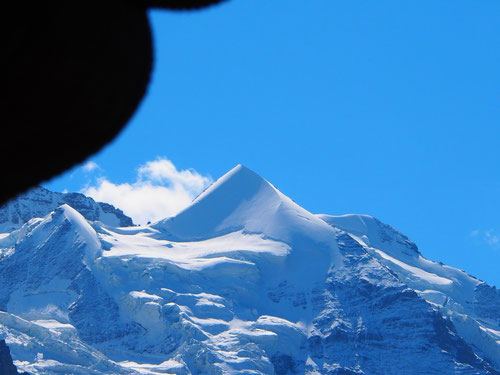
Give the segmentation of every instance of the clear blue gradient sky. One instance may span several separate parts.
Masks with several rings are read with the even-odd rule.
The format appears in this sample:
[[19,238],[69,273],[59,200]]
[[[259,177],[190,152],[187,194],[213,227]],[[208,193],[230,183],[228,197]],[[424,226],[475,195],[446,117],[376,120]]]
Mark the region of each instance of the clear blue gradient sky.
[[[115,182],[134,181],[139,165],[162,155],[171,159],[178,168],[193,168],[202,174],[217,178],[238,163],[243,163],[271,182],[284,193],[311,212],[333,214],[366,213],[394,226],[416,242],[424,256],[459,268],[498,287],[500,281],[500,1],[425,1],[233,0],[221,6],[197,13],[150,12],[156,50],[155,66],[149,91],[137,113],[124,132],[102,152],[91,159],[100,165],[109,179]],[[79,190],[87,183],[85,175],[72,171],[44,185],[53,190]]]

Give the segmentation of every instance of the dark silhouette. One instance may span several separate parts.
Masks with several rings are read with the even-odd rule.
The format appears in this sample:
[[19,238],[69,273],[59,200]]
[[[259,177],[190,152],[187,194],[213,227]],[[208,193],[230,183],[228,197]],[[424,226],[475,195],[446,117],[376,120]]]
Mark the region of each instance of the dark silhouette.
[[4,35],[4,81],[7,113],[0,155],[2,162],[2,184],[0,190],[0,206],[9,199],[83,161],[112,140],[129,120],[146,92],[151,72],[153,56],[150,27],[147,16],[148,7],[181,10],[195,9],[221,2],[221,0],[150,1],[130,0],[94,1],[11,2],[4,8],[3,15],[7,22],[7,31]]
[[[0,374],[5,375],[17,375],[19,374],[17,370],[17,369],[13,363],[10,353],[10,351],[4,340],[0,340]],[[19,375],[28,375],[27,373],[23,373]]]

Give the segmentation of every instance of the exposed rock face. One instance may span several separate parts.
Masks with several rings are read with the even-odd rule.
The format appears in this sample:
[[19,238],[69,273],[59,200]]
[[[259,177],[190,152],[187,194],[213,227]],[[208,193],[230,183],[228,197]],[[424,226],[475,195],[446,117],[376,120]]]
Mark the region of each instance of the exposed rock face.
[[96,221],[90,222],[77,210],[67,205],[60,206],[43,218],[33,219],[0,240],[0,322],[0,339],[5,339],[20,369],[37,374],[69,373],[88,374],[228,374],[473,375],[497,375],[500,368],[500,291],[459,270],[425,259],[410,240],[395,229],[367,215],[314,215],[300,207],[259,176],[242,166],[238,166],[213,184],[179,215],[144,227],[114,228]]
[[[4,375],[20,375],[18,373],[17,369],[13,363],[10,353],[10,351],[4,340],[0,340],[0,374]],[[22,373],[21,375],[29,375],[26,373]]]
[[52,192],[41,187],[37,187],[9,202],[0,208],[0,232],[4,231],[7,232],[19,228],[26,222],[35,217],[43,217],[61,205],[67,204],[79,211],[88,221],[100,221],[105,224],[113,226],[130,226],[134,225],[132,219],[124,214],[121,210],[116,208],[109,204],[100,202],[96,202],[91,198],[79,193],[60,193]]

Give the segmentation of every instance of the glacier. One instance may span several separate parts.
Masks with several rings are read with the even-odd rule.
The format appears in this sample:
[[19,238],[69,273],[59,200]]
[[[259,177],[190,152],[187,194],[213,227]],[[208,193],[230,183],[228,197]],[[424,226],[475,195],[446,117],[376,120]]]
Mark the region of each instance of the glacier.
[[1,212],[13,213],[13,207],[23,206],[23,220],[9,221],[14,215],[4,215],[0,237],[0,338],[6,341],[18,370],[33,374],[385,374],[500,374],[500,291],[458,269],[426,259],[408,237],[371,216],[312,214],[288,198],[262,177],[240,164],[212,184],[179,214],[146,226],[134,226],[119,210],[108,206],[105,214],[91,214],[57,195],[57,199],[32,199],[30,203],[10,202]]

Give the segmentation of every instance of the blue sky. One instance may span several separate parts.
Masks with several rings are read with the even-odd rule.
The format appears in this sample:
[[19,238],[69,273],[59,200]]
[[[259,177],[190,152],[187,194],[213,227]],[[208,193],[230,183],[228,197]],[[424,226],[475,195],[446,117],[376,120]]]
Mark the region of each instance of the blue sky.
[[[187,190],[184,200],[211,177],[215,179],[240,162],[247,165],[312,213],[364,213],[373,215],[401,230],[416,242],[425,257],[461,268],[481,279],[500,286],[500,106],[500,1],[387,1],[275,0],[271,1],[235,0],[199,13],[150,12],[157,55],[149,92],[126,130],[111,145],[90,160],[100,167],[77,168],[44,185],[51,189],[77,191],[97,187],[104,179],[114,185],[134,189],[152,175],[152,166],[163,166],[175,174],[148,180],[150,187],[163,184],[172,193]],[[159,156],[172,161],[172,165],[158,163]]]

